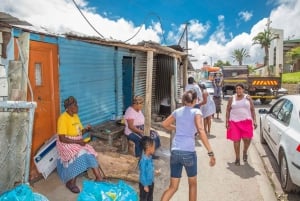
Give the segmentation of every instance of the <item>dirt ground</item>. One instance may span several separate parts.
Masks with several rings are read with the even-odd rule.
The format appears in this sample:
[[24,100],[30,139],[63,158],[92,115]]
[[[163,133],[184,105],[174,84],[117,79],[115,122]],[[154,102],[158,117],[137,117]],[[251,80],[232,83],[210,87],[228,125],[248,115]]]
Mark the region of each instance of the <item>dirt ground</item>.
[[[160,200],[160,198],[165,189],[167,188],[169,184],[170,174],[169,168],[170,146],[170,134],[164,131],[159,125],[157,123],[154,129],[159,133],[161,141],[161,147],[157,149],[155,155],[159,156],[159,159],[154,160],[155,169],[160,170],[160,174],[159,174],[155,176],[154,195],[154,200]],[[122,178],[129,184],[139,193],[138,184],[139,183],[131,181],[135,179],[135,176],[128,179],[127,179],[122,176],[119,177]],[[113,146],[117,149],[112,151],[117,151],[118,153],[122,153],[120,139],[114,140]],[[133,166],[133,170],[132,168],[133,173],[137,175],[137,179],[135,180],[138,180],[138,166]],[[98,151],[104,151],[102,145],[102,150],[99,150],[96,145],[95,148]],[[105,167],[102,167],[104,173],[107,176],[106,172]],[[118,179],[108,179],[112,181],[117,180]],[[93,176],[92,175],[89,171],[89,176]]]
[[[137,159],[130,154],[124,155],[122,152],[121,137],[118,138],[113,141],[113,146],[109,146],[107,140],[103,140],[93,139],[90,143],[94,146],[95,150],[99,152],[98,161],[100,156],[104,162],[100,163],[101,168],[106,176],[111,176],[111,174],[118,175],[116,176],[120,178],[109,178],[105,180],[112,183],[117,183],[121,179],[131,186],[139,193],[138,184],[138,167],[131,162]],[[152,124],[152,128],[159,132],[161,143],[161,147],[157,150],[155,154],[159,156],[159,160],[154,160],[155,169],[160,169],[160,174],[155,177],[154,196],[154,200],[160,200],[162,194],[164,190],[168,187],[169,183],[170,175],[169,169],[170,145],[170,135],[161,128],[159,122]],[[58,176],[56,170],[49,175],[48,179],[42,179],[38,181],[31,184],[33,191],[41,194],[47,197],[49,201],[59,201],[63,200],[68,201],[73,201],[77,200],[78,194],[71,193],[60,180]],[[119,166],[120,163],[115,165],[115,161],[122,161],[122,159],[129,162],[123,162],[123,167],[126,169],[127,164],[132,164],[128,169],[130,170],[130,174],[124,177],[124,172],[129,170],[121,171],[117,171],[108,173],[107,169],[112,170],[120,170],[114,167]],[[77,180],[77,184],[81,190],[82,188],[82,184],[84,180],[88,180],[93,178],[93,175],[90,170],[86,173],[84,173],[78,176]],[[107,159],[108,155],[107,152],[114,155],[120,155],[118,159],[112,160]],[[125,178],[128,176],[129,179]]]

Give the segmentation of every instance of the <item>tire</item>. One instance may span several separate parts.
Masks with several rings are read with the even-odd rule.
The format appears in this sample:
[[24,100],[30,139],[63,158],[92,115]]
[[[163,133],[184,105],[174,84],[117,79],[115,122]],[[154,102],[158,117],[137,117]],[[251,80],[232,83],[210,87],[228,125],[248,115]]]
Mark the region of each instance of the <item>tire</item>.
[[263,144],[267,144],[265,139],[263,135],[263,132],[262,123],[260,119],[260,143]]
[[280,158],[279,163],[280,161],[280,181],[282,189],[286,192],[290,192],[294,190],[295,188],[295,184],[292,183],[289,171],[286,157],[284,151],[281,151]]

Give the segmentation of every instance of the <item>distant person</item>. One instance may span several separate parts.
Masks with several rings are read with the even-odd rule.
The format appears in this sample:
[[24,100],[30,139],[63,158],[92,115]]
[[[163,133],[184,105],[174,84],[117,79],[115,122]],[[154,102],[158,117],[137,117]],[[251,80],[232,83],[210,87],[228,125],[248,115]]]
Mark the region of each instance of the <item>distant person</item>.
[[200,107],[199,105],[202,101],[202,93],[200,88],[196,82],[195,81],[193,77],[189,77],[188,79],[188,83],[185,88],[185,91],[191,90],[195,90],[197,94],[197,98],[195,107],[199,108]]
[[293,68],[294,70],[293,65],[292,63],[290,66],[290,67],[289,71],[292,72],[293,72]]
[[236,92],[228,101],[226,113],[226,118],[227,138],[233,142],[236,159],[235,158],[235,163],[238,167],[240,164],[240,144],[241,138],[244,142],[243,153],[243,161],[246,162],[248,158],[247,151],[250,145],[251,140],[253,137],[253,130],[257,127],[255,111],[254,105],[252,100],[250,96],[244,93],[244,85],[239,83],[235,86]]
[[[189,197],[190,201],[197,201],[197,156],[195,150],[195,133],[198,133],[202,142],[202,143],[208,152],[210,166],[215,166],[215,157],[203,127],[201,113],[200,109],[194,108],[197,100],[197,93],[193,90],[189,90],[183,93],[182,100],[183,106],[175,110],[162,122],[162,126],[166,129],[171,131],[175,131],[174,137],[172,141],[170,163],[170,175],[171,173],[170,183],[169,187],[165,190],[161,198],[161,201],[169,201],[177,190],[179,186],[181,176],[183,167],[185,168],[186,173],[188,177]],[[182,200],[186,200],[184,197]]]
[[139,185],[140,197],[140,201],[153,201],[154,178],[155,169],[154,164],[152,158],[153,153],[154,155],[155,149],[155,143],[153,139],[152,139],[148,136],[143,136],[141,140],[141,145],[143,152],[141,158],[139,162]]
[[217,119],[219,119],[219,115],[221,112],[221,108],[222,100],[221,95],[222,97],[222,89],[223,81],[222,77],[218,72],[213,80],[214,92],[213,97],[214,103],[215,101],[216,111]]
[[203,100],[200,104],[200,109],[202,113],[202,115],[204,122],[204,128],[207,135],[210,135],[211,125],[211,120],[212,116],[216,111],[215,103],[214,102],[211,96],[207,91],[206,88],[205,84],[199,84],[199,86],[202,92],[203,96]]

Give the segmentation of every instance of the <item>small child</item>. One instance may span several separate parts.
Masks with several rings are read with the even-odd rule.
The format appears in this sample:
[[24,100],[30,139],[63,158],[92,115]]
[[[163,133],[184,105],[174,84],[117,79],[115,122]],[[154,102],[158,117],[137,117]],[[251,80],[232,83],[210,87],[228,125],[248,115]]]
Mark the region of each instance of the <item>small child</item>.
[[154,178],[154,168],[152,156],[154,154],[155,150],[155,143],[153,139],[152,139],[148,136],[143,136],[141,140],[141,146],[143,150],[143,151],[139,164],[139,171],[140,169],[139,178],[139,179],[140,201],[153,201]]

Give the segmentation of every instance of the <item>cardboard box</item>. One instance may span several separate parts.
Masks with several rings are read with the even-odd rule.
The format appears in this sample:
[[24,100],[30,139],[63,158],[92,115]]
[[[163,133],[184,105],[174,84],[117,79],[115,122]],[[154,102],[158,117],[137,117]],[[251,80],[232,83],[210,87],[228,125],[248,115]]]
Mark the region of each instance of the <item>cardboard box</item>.
[[57,165],[58,153],[56,148],[56,144],[57,136],[55,135],[50,139],[40,148],[38,152],[34,157],[34,162],[38,170],[43,176],[45,179],[53,172]]

